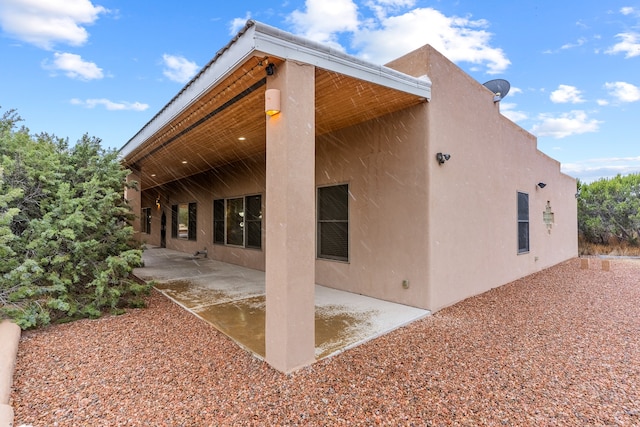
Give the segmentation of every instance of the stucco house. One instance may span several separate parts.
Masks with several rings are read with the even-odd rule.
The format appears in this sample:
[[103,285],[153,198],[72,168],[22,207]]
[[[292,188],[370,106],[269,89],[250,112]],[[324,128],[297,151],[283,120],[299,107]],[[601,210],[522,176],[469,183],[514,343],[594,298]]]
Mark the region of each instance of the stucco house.
[[576,180],[560,172],[560,163],[537,150],[536,138],[502,115],[493,93],[428,45],[382,66],[367,62],[252,20],[160,111],[120,149],[124,165],[131,169],[130,179],[138,181],[140,191],[128,190],[126,196],[142,218],[136,225],[140,238],[151,244],[191,253],[206,248],[210,258],[265,271],[266,291],[266,361],[285,373],[314,361],[314,283],[433,311],[577,256]]

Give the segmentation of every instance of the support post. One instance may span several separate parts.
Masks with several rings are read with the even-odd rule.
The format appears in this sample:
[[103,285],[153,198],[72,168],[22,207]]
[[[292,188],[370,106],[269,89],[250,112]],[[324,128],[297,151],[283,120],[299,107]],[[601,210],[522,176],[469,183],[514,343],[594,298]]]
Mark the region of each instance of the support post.
[[131,225],[133,227],[136,239],[140,238],[141,226],[140,220],[141,212],[141,202],[140,179],[141,175],[138,171],[132,170],[126,178],[127,184],[135,180],[138,184],[137,188],[131,188],[125,187],[124,192],[124,197],[128,202],[132,209],[133,214],[137,216],[136,217]]
[[281,113],[266,118],[266,204],[265,220],[266,234],[266,321],[265,329],[266,361],[278,371],[289,372],[315,362],[315,129],[315,71],[313,66],[287,61],[277,67],[274,75],[268,77],[267,88],[279,89],[281,93]]

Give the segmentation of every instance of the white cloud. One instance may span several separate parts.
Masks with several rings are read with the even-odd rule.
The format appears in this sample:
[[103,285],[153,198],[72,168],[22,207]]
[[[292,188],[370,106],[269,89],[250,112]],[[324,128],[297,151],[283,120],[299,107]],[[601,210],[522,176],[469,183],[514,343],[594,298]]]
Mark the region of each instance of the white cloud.
[[558,88],[550,94],[550,100],[555,103],[581,103],[585,101],[581,96],[581,91],[573,86],[560,84]]
[[514,96],[512,95],[521,94],[523,93],[523,90],[517,87],[513,86],[511,86],[509,91],[509,95]]
[[447,17],[437,10],[429,8],[418,8],[399,16],[394,16],[384,19],[377,28],[367,28],[357,34],[354,39],[355,45],[361,47],[361,53],[366,58],[375,60],[383,63],[400,56],[425,44],[429,44],[448,58],[455,62],[467,62],[478,65],[485,65],[489,74],[503,73],[510,64],[502,49],[491,47],[490,42],[491,34],[484,29],[488,27],[487,21],[456,17]]
[[500,111],[504,116],[508,118],[512,121],[518,123],[516,122],[522,121],[528,119],[527,113],[520,111],[515,110],[517,104],[513,103],[507,103],[503,101],[500,104]]
[[625,58],[630,58],[640,56],[640,34],[631,32],[626,33],[620,33],[615,36],[623,40],[621,41],[605,51],[605,53],[610,54],[625,53]]
[[114,102],[105,98],[81,100],[76,98],[72,98],[70,102],[74,105],[78,105],[87,108],[94,108],[98,106],[103,106],[106,110],[113,111],[133,110],[134,111],[144,111],[149,108],[148,104],[137,102],[129,103],[131,102]]
[[95,6],[88,0],[60,0],[56,1],[48,0],[1,0],[0,5],[0,24],[5,32],[16,38],[44,49],[51,50],[56,43],[63,43],[75,46],[83,45],[88,40],[88,33],[84,26],[94,23],[101,14],[109,11],[101,6]]
[[190,61],[183,57],[174,55],[164,54],[163,56],[163,60],[165,68],[163,71],[164,75],[171,80],[180,83],[187,83],[196,73],[201,68],[194,62]]
[[624,175],[635,173],[640,173],[640,156],[635,157],[624,157],[602,158],[590,159],[568,163],[562,163],[561,168],[562,172],[574,177],[578,178],[582,181],[588,183],[603,178],[612,178],[619,174]]
[[43,63],[44,68],[54,70],[60,70],[64,72],[67,77],[86,81],[96,79],[102,79],[104,76],[102,69],[92,62],[84,61],[79,55],[68,53],[55,53],[54,56],[53,64]]
[[640,11],[637,10],[633,7],[623,7],[620,9],[620,13],[621,13],[624,15],[639,15],[640,17]]
[[244,18],[236,18],[232,20],[229,27],[230,29],[229,33],[231,36],[235,36],[246,24],[249,19],[251,19],[251,15],[248,11]]
[[609,90],[609,94],[614,97],[620,102],[633,102],[640,101],[640,88],[632,84],[625,82],[605,82],[605,88]]
[[378,20],[382,20],[386,18],[390,13],[393,13],[403,9],[404,8],[411,8],[416,4],[415,0],[367,0],[365,2],[366,6],[372,10]]
[[304,11],[295,10],[289,17],[289,21],[293,24],[295,32],[318,42],[326,44],[340,50],[345,50],[338,44],[338,38],[341,33],[349,33],[357,55],[376,63],[385,63],[429,43],[453,62],[465,62],[486,67],[488,74],[497,74],[506,70],[510,62],[503,50],[490,45],[492,33],[486,31],[490,24],[484,19],[473,20],[468,17],[447,16],[432,8],[418,8],[407,10],[417,3],[413,0],[367,0],[363,4],[375,13],[371,18],[361,20],[356,3],[352,0],[306,0]]
[[337,42],[337,33],[346,32],[357,32],[359,24],[357,6],[352,0],[305,0],[306,11],[302,11],[296,10],[292,12],[288,19],[294,26],[295,32],[319,43],[326,44],[343,51],[343,47]]
[[594,132],[598,131],[601,121],[588,118],[587,113],[581,110],[574,110],[574,111],[563,113],[558,116],[554,116],[550,114],[541,114],[538,118],[540,122],[534,125],[531,130],[532,133],[540,137],[545,136],[553,137],[558,139],[573,135]]
[[574,43],[568,43],[561,46],[560,49],[563,50],[571,49],[577,47],[579,47],[585,44],[587,40],[586,38],[582,37],[581,37]]

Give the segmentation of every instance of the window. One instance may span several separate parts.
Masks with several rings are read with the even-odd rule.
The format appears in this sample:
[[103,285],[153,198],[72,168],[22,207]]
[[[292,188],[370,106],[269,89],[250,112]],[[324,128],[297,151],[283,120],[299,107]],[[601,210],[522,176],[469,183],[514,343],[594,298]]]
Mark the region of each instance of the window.
[[196,232],[197,224],[197,203],[183,203],[178,205],[172,205],[172,238],[181,238],[195,241],[197,236]]
[[529,252],[529,198],[527,193],[518,192],[517,195],[518,227],[518,253],[524,253]]
[[188,231],[187,236],[188,240],[193,240],[193,241],[197,240],[197,232],[196,234],[197,226],[197,203],[188,203]]
[[262,241],[262,208],[261,195],[250,196],[226,199],[218,199],[213,201],[214,213],[214,243],[260,249]]
[[348,261],[349,245],[348,246],[349,235],[348,184],[318,188],[317,207],[317,257],[321,258]]
[[262,225],[262,215],[261,196],[257,195],[253,196],[245,197],[245,219],[246,241],[245,243],[246,247],[255,248],[261,248],[261,241],[262,237],[261,233]]
[[144,208],[142,209],[141,218],[141,231],[142,233],[151,234],[151,208]]
[[225,199],[220,199],[218,200],[214,200],[214,243],[221,244],[225,244]]
[[244,202],[243,198],[236,198],[234,199],[228,199],[226,202],[226,244],[231,245],[242,246],[244,241]]

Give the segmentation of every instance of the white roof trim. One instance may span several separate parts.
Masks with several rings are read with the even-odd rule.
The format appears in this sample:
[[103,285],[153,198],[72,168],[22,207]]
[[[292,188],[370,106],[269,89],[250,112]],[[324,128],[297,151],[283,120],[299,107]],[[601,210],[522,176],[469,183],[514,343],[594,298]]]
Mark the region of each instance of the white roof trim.
[[384,66],[371,63],[357,58],[307,39],[286,32],[259,22],[254,21],[256,45],[257,50],[269,55],[310,64],[326,70],[332,71],[366,81],[378,84],[422,97],[431,100],[431,81],[427,78],[416,78]]
[[148,122],[120,149],[120,158],[125,158],[161,129],[169,123],[203,94],[233,71],[250,56],[273,56],[288,60],[293,60],[310,64],[331,71],[419,96],[431,100],[431,80],[427,77],[416,78],[386,67],[367,62],[315,42],[258,22],[250,20],[234,39],[216,54],[212,60],[166,105]]

